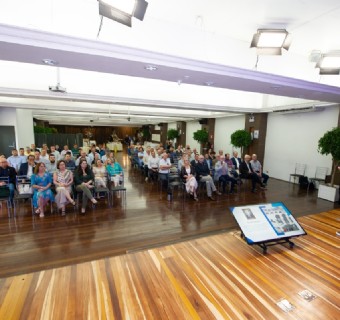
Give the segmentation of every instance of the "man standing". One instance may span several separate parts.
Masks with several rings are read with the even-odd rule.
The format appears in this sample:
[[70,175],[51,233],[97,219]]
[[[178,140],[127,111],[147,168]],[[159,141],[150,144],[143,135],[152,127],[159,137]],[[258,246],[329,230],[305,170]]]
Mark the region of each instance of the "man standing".
[[[7,178],[8,176],[8,181],[9,193],[10,191],[9,197],[10,205],[13,206],[14,193],[15,189],[16,181],[16,170],[12,167],[8,166],[8,163],[6,159],[2,158],[0,158],[0,177]],[[0,186],[3,186],[7,184],[5,181],[0,181]]]

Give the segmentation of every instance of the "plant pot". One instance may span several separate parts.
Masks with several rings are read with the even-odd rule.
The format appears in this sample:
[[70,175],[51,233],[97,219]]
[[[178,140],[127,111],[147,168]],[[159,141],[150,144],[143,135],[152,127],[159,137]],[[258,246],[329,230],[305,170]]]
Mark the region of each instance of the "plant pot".
[[318,197],[332,202],[336,202],[339,201],[339,186],[335,186],[331,187],[332,186],[320,184],[319,187],[318,193]]

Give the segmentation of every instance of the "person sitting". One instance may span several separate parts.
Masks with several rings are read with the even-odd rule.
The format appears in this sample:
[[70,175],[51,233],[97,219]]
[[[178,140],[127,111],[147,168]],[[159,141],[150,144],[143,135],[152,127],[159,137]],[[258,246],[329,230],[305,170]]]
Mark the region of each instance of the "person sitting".
[[113,182],[114,186],[115,187],[119,186],[121,181],[123,181],[123,170],[119,163],[114,159],[113,158],[113,162],[110,157],[107,161],[107,164],[106,169],[110,177],[111,182]]
[[101,158],[99,153],[95,153],[93,160],[91,164],[92,169],[95,165],[96,165],[98,160],[102,161],[101,160]]
[[199,155],[199,161],[195,168],[196,172],[196,179],[200,182],[205,182],[207,194],[209,199],[214,200],[215,200],[212,195],[212,192],[216,192],[216,194],[221,195],[221,193],[217,190],[213,180],[211,176],[210,175],[210,171],[208,165],[205,160],[203,155]]
[[236,151],[233,152],[233,157],[231,159],[232,163],[233,163],[235,170],[239,170],[240,165],[242,161],[241,158],[238,157],[238,152]]
[[46,165],[49,161],[49,156],[47,152],[47,149],[43,148],[41,149],[40,160],[41,158]]
[[[199,160],[199,153],[196,153],[195,156],[194,160],[191,160],[190,163],[191,166],[194,167],[198,164]],[[210,168],[209,169],[210,171]]]
[[156,155],[154,148],[153,150],[152,148],[151,153],[148,159],[148,177],[151,181],[152,180],[156,181],[158,177],[159,159]]
[[9,202],[12,207],[14,204],[14,197],[16,181],[16,170],[12,167],[10,167],[6,158],[0,158],[0,177],[4,178],[8,178],[8,183],[4,181],[0,181],[0,186],[8,185],[9,191]]
[[35,149],[34,153],[35,157],[35,163],[38,164],[36,163],[40,163],[42,162],[46,164],[47,161],[45,159],[41,158],[41,153],[39,149]]
[[54,172],[53,177],[53,181],[56,188],[56,194],[55,199],[58,209],[62,211],[62,216],[66,215],[65,214],[65,206],[69,203],[75,206],[75,201],[71,198],[73,179],[73,174],[70,170],[66,169],[66,164],[64,160],[60,160],[57,164],[57,171]]
[[48,173],[53,174],[57,169],[57,164],[56,160],[55,155],[51,153],[49,156],[49,161],[50,162],[46,163],[46,169]]
[[189,160],[185,156],[183,165],[181,168],[180,175],[182,179],[185,184],[186,190],[189,194],[193,196],[195,201],[198,201],[197,194],[198,183],[195,177],[196,172],[195,171],[195,167],[190,164]]
[[254,193],[256,190],[256,183],[260,184],[261,188],[264,189],[265,189],[265,187],[262,182],[259,176],[254,172],[250,162],[251,157],[249,156],[251,155],[245,155],[243,163],[242,161],[239,168],[240,173],[240,177],[244,179],[251,179],[252,181],[252,190],[250,190]]
[[235,184],[236,184],[236,179],[229,174],[229,169],[228,165],[225,161],[223,156],[218,155],[218,156],[220,160],[216,162],[215,167],[215,175],[214,179],[221,182],[222,184],[222,192],[226,194],[226,186],[227,182],[231,182],[231,186],[229,192],[231,194],[233,193]]
[[[20,148],[19,151],[19,156],[21,159],[21,164],[24,163],[28,162],[27,161],[27,155],[26,157],[24,148]],[[18,170],[20,168],[19,166]]]
[[264,173],[263,172],[261,163],[257,160],[257,155],[255,154],[252,155],[252,159],[250,162],[254,172],[262,179],[263,179],[263,185],[267,186],[267,182],[270,176]]
[[61,156],[61,158],[65,159],[67,153],[68,153],[72,156],[71,157],[72,160],[73,156],[71,149],[70,151],[68,145],[64,145],[64,149],[62,150],[60,154]]
[[[107,172],[106,168],[103,164],[101,160],[102,159],[97,159],[95,165],[92,166],[92,168],[94,176],[95,185],[97,188],[104,187],[102,188],[107,188]],[[97,194],[97,198],[99,198],[99,194]]]
[[162,157],[159,162],[159,168],[158,172],[159,178],[162,184],[168,187],[168,178],[171,166],[170,159],[169,160],[168,155],[165,151],[162,155]]
[[55,145],[51,145],[50,148],[50,153],[55,155],[55,159],[57,163],[61,158],[60,152],[57,150]]
[[76,166],[75,161],[70,157],[72,157],[71,152],[67,152],[65,155],[64,159],[65,161],[66,168],[70,170],[74,170]]
[[77,144],[74,144],[72,149],[71,150],[72,154],[74,159],[78,158],[80,154],[79,148]]
[[105,163],[106,163],[107,159],[110,158],[110,149],[106,149],[104,153],[101,157],[102,162]]
[[29,155],[26,163],[22,163],[18,172],[18,175],[21,176],[26,176],[30,179],[33,174],[34,174],[34,170],[36,165],[35,160],[35,156],[33,155]]
[[47,205],[48,201],[54,201],[54,196],[50,188],[52,183],[51,175],[46,172],[46,166],[44,162],[41,162],[36,165],[34,173],[31,177],[31,185],[34,191],[33,196],[33,205],[36,209],[35,213],[40,215],[39,216],[44,218],[44,213],[46,205]]
[[143,173],[145,177],[145,180],[147,183],[148,179],[148,175],[149,169],[148,167],[149,157],[151,157],[151,147],[149,146],[148,145],[144,153],[143,162],[144,164],[143,169]]
[[82,161],[84,158],[87,162],[89,166],[91,166],[91,162],[92,162],[90,158],[88,157],[86,152],[82,150],[80,153],[80,156],[76,159],[75,164],[76,167],[78,167],[81,159]]
[[94,177],[93,173],[91,169],[88,165],[86,160],[81,160],[79,165],[75,171],[75,177],[74,175],[76,190],[83,193],[81,213],[85,214],[88,198],[94,204],[98,203],[97,202],[94,198],[92,194],[91,190],[93,187]]
[[18,153],[17,149],[12,149],[12,156],[8,157],[7,161],[10,167],[12,167],[17,171],[19,170],[21,163],[22,165],[22,160]]
[[30,147],[26,147],[25,152],[26,153],[24,153],[27,158],[29,155],[34,155],[34,153],[31,149]]

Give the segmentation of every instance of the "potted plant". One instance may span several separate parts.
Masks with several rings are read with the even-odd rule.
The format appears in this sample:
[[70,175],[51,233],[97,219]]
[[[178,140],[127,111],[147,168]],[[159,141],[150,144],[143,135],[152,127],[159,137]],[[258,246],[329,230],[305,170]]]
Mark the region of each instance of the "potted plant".
[[236,147],[241,148],[241,154],[243,157],[243,154],[244,148],[248,147],[251,143],[251,135],[248,131],[239,129],[241,130],[236,130],[235,132],[231,134],[231,144]]
[[169,129],[167,132],[167,137],[169,140],[173,140],[178,138],[179,136],[179,131],[176,129]]
[[318,141],[318,152],[324,155],[331,154],[333,161],[333,165],[332,172],[331,181],[330,185],[319,185],[318,197],[334,202],[339,200],[339,195],[338,190],[339,186],[334,186],[334,181],[335,175],[337,168],[340,164],[340,128],[336,127],[331,130],[326,132]]
[[200,129],[193,133],[193,139],[197,141],[201,144],[201,150],[202,152],[205,148],[205,146],[209,139],[209,135],[207,130],[204,128],[202,129]]

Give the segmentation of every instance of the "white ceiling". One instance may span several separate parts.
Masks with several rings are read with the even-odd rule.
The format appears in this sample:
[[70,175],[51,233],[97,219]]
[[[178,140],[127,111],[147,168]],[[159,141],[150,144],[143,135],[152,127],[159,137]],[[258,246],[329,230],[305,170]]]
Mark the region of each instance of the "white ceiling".
[[[149,4],[144,21],[134,20],[132,29],[105,18],[99,33],[100,20],[97,0],[0,0],[0,106],[32,109],[35,117],[56,124],[79,124],[88,125],[94,119],[96,125],[136,125],[224,116],[252,112],[268,112],[279,109],[301,108],[312,105],[325,106],[340,102],[340,76],[320,76],[314,62],[309,61],[312,55],[340,50],[340,2],[336,0],[290,0],[264,1],[242,0],[237,1],[221,0],[148,0]],[[283,28],[292,34],[292,46],[280,56],[260,56],[257,61],[256,50],[249,48],[252,37],[258,28]],[[61,86],[67,88],[67,93],[49,92],[48,87],[58,83],[57,69]],[[58,68],[44,65],[42,61],[45,57],[58,61]],[[144,68],[150,65],[158,67],[157,71],[149,71]]]

